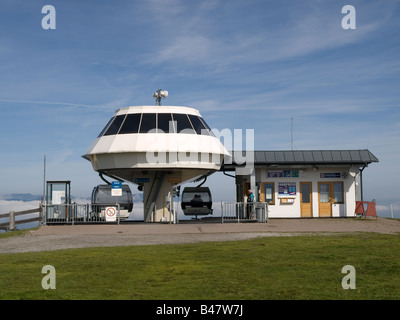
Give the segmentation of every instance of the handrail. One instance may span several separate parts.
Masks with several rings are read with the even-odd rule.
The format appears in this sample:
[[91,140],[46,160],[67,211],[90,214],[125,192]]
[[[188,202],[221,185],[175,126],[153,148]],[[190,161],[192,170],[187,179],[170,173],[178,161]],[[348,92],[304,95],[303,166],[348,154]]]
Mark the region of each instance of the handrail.
[[[42,219],[42,207],[41,204],[38,208],[34,209],[25,210],[16,212],[12,211],[8,212],[10,213],[0,214],[0,218],[9,218],[9,221],[4,223],[0,223],[0,229],[4,229],[7,231],[12,231],[16,230],[16,225],[31,222],[41,221]],[[33,218],[21,219],[16,221],[14,217],[29,214],[35,213],[38,212],[40,216]]]

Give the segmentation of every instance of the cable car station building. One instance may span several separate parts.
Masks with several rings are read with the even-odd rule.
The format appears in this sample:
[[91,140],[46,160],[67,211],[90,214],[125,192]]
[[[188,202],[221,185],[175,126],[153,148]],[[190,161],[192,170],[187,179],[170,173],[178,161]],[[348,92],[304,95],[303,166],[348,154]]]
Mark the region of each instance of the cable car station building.
[[[248,190],[252,189],[257,201],[268,203],[268,218],[337,217],[354,217],[356,201],[363,201],[362,178],[363,171],[371,162],[378,162],[377,158],[368,150],[315,150],[305,151],[297,150],[295,151],[254,151],[254,170],[249,170],[248,174],[241,175],[235,174],[236,192],[236,201],[241,202],[246,201]],[[244,165],[237,165],[233,157],[231,164],[223,164],[221,171],[237,171]]]
[[[143,190],[144,206],[143,218],[145,222],[155,222],[172,220],[166,216],[166,196],[173,194],[175,186],[207,176],[218,171],[235,171],[236,201],[242,203],[246,201],[248,189],[254,192],[256,202],[268,203],[268,216],[272,218],[329,217],[347,217],[354,216],[356,201],[362,200],[362,173],[368,164],[379,161],[369,150],[325,150],[303,151],[256,151],[245,158],[248,163],[241,163],[238,155],[235,162],[235,152],[230,153],[216,136],[196,109],[187,107],[169,106],[161,106],[161,99],[168,96],[168,92],[159,90],[152,95],[157,101],[157,106],[136,106],[118,109],[83,156],[101,176],[105,175],[113,179],[135,183]],[[185,200],[182,204],[187,213],[203,214],[198,202],[189,210],[190,203]],[[211,213],[211,195],[202,208]],[[201,196],[193,191],[192,196]]]

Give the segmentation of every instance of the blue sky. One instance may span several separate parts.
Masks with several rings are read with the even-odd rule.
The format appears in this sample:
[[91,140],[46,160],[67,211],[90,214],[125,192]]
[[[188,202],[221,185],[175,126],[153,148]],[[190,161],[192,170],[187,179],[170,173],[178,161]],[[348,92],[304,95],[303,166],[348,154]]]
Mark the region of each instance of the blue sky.
[[[198,109],[212,128],[255,129],[255,149],[280,150],[290,149],[290,118],[293,117],[294,149],[368,149],[379,158],[380,163],[372,165],[364,171],[365,198],[384,204],[399,202],[398,190],[399,170],[397,165],[400,154],[400,1],[251,1],[203,1],[157,0],[135,1],[38,1],[2,0],[0,7],[0,177],[0,194],[19,193],[41,194],[43,174],[43,154],[47,155],[47,179],[72,179],[72,195],[89,196],[93,186],[101,182],[89,162],[80,158],[117,108],[133,105],[154,105],[152,93],[159,88],[169,91],[169,96],[162,104],[191,106]],[[41,8],[48,3],[56,8],[56,30],[43,30]],[[342,7],[349,4],[356,8],[356,30],[342,29]],[[224,197],[226,181],[234,182],[216,174],[211,180],[220,198]]]

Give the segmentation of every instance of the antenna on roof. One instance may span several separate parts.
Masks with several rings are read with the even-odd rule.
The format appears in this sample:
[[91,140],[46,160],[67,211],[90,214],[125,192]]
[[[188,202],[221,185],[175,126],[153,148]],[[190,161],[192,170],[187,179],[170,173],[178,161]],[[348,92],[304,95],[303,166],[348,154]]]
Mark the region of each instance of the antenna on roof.
[[156,105],[161,106],[161,98],[166,98],[168,95],[168,91],[164,91],[160,89],[159,89],[154,93],[153,94],[153,98],[157,99],[156,100]]
[[293,150],[293,115],[291,118],[291,150]]

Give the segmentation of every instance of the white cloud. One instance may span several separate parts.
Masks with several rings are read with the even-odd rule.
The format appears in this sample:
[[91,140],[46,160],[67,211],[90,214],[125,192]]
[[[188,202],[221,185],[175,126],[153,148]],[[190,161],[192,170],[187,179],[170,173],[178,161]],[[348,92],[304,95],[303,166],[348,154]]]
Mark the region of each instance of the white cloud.
[[8,213],[12,211],[16,212],[21,211],[34,209],[39,208],[40,204],[40,201],[26,201],[28,202],[21,201],[16,201],[0,200],[0,214],[4,213]]
[[186,35],[174,39],[171,44],[166,45],[164,48],[159,51],[154,62],[158,63],[162,63],[166,61],[172,60],[183,61],[189,63],[198,63],[202,64],[208,60],[211,43],[206,37],[199,35]]
[[[171,1],[162,6],[160,1],[153,1],[153,7],[160,11],[163,7],[167,13],[166,17],[158,15],[158,23],[162,26],[165,39],[164,43],[160,43],[161,49],[157,51],[153,62],[160,63],[167,61],[178,63],[184,62],[194,64],[231,65],[241,63],[254,63],[279,61],[304,56],[323,50],[341,47],[353,43],[359,43],[367,36],[380,28],[385,19],[391,14],[387,8],[378,8],[370,4],[364,4],[361,11],[364,23],[360,23],[356,30],[348,31],[342,29],[341,24],[342,15],[339,7],[328,5],[322,5],[311,2],[288,7],[284,6],[275,8],[276,12],[266,14],[269,8],[267,4],[259,8],[260,14],[264,14],[266,19],[281,17],[281,21],[275,25],[271,22],[267,27],[262,23],[249,22],[251,12],[243,12],[243,18],[231,17],[238,20],[237,25],[232,23],[233,28],[227,34],[217,20],[210,19],[216,6],[192,6],[182,7],[183,1]],[[242,9],[242,3],[232,2],[228,5],[238,10]]]

